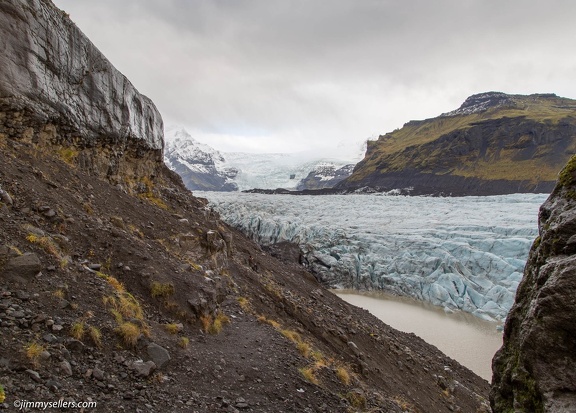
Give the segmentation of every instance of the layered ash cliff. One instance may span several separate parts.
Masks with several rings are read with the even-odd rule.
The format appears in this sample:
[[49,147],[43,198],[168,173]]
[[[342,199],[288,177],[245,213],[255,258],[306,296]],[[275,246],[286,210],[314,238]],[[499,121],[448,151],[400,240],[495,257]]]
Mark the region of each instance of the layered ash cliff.
[[0,113],[0,135],[18,136],[23,142],[44,143],[57,146],[84,169],[115,182],[130,185],[143,178],[154,176],[161,164],[163,145],[163,125],[161,116],[151,100],[140,94],[125,76],[120,73],[64,13],[47,0],[7,0],[0,3],[0,46],[3,51],[0,57]]

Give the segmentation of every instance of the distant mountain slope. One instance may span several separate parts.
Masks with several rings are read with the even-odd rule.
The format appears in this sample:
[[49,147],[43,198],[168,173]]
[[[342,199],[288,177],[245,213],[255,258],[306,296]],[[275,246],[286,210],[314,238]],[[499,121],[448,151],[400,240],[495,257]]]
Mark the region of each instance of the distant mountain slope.
[[301,180],[296,187],[297,190],[310,190],[332,188],[338,183],[352,174],[355,164],[348,164],[340,167],[330,162],[322,162],[317,165],[306,177]]
[[231,180],[239,173],[236,169],[225,166],[225,160],[221,153],[209,146],[201,143],[195,140],[183,129],[174,128],[167,130],[165,137],[165,144],[164,159],[167,166],[181,176],[186,187],[191,190],[216,191],[234,191],[238,190],[238,185]]
[[[353,167],[351,160],[338,160],[322,154],[308,152],[296,153],[257,153],[221,152],[208,145],[198,142],[182,127],[171,127],[166,129],[164,159],[168,167],[180,175],[188,189],[206,191],[229,191],[246,190],[255,188],[266,189],[284,188],[289,189],[315,189],[331,187],[351,173]],[[358,161],[359,157],[354,156]]]
[[413,194],[486,195],[525,192],[549,192],[553,189],[557,174],[576,150],[576,101],[551,94],[519,95],[508,95],[496,91],[471,96],[456,110],[431,119],[408,122],[400,129],[379,137],[377,141],[370,141],[364,159],[358,163],[351,176],[336,186],[345,189],[355,189],[367,186],[384,191],[411,187]]

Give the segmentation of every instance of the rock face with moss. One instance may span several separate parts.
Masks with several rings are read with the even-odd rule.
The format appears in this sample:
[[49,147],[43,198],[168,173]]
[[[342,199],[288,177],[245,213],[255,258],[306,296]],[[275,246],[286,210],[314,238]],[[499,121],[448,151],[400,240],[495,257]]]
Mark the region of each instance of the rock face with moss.
[[154,176],[157,168],[161,165],[163,145],[163,126],[161,117],[151,100],[140,94],[128,80],[102,54],[65,14],[48,0],[8,0],[0,2],[0,42],[2,49],[0,64],[2,75],[0,79],[0,135],[19,136],[22,142],[43,146],[59,147],[66,158],[93,173],[118,182]]
[[560,174],[558,183],[550,197],[541,207],[539,217],[539,236],[533,245],[525,270],[523,280],[518,288],[515,303],[509,314],[504,330],[504,344],[493,359],[493,379],[491,401],[494,413],[515,412],[537,413],[542,412],[568,413],[576,411],[576,292],[576,157],[573,157]]
[[432,119],[408,122],[403,128],[379,137],[377,141],[369,141],[365,158],[356,166],[352,175],[336,186],[345,189],[355,189],[367,187],[382,191],[399,190],[411,187],[411,194],[478,195],[489,195],[528,192],[539,193],[549,192],[553,189],[557,174],[576,150],[576,101],[551,94],[543,94],[524,96],[490,92],[471,96],[456,110]]

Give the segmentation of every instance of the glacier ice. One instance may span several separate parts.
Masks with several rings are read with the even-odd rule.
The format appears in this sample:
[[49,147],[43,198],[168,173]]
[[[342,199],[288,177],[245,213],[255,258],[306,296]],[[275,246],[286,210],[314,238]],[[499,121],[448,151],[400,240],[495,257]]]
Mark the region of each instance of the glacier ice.
[[296,196],[205,192],[197,195],[206,197],[225,221],[241,230],[258,243],[267,245],[283,241],[298,243],[308,264],[322,281],[335,288],[378,289],[423,300],[450,310],[459,309],[488,320],[503,320],[512,306],[516,289],[521,278],[530,247],[537,234],[537,211],[548,195],[543,194],[518,194],[501,196],[446,198],[366,195]]

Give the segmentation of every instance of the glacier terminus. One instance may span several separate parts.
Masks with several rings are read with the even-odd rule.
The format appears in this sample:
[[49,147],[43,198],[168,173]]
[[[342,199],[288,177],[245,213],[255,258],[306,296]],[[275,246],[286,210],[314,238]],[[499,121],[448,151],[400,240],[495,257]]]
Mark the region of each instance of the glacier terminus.
[[308,196],[205,192],[197,194],[208,199],[212,208],[229,224],[239,229],[263,246],[287,241],[299,244],[303,262],[326,285],[331,287],[364,290],[383,290],[394,294],[411,297],[443,307],[447,311],[462,310],[487,320],[503,321],[512,305],[530,247],[537,235],[537,217],[539,206],[546,200],[547,194],[521,194],[481,197],[416,197],[375,194]]

